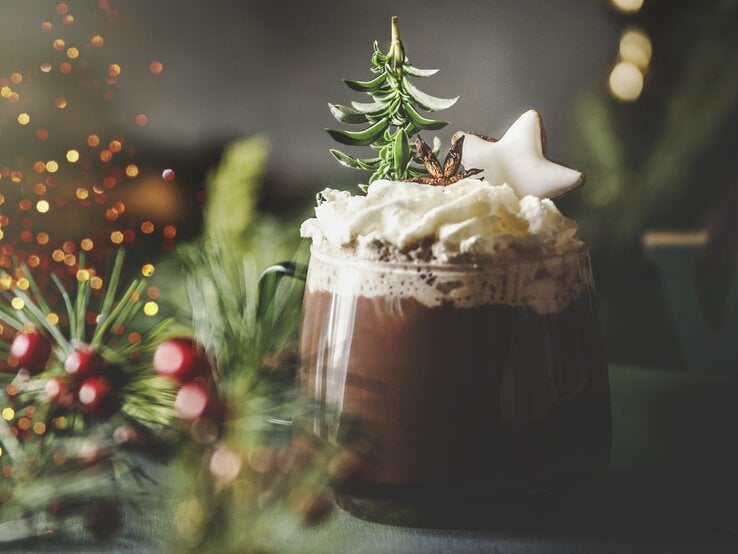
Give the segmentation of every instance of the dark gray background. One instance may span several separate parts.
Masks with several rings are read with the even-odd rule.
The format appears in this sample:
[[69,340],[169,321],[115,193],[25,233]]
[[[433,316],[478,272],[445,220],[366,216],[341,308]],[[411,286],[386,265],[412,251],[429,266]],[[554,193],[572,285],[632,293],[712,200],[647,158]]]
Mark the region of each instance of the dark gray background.
[[[76,28],[89,33],[97,24],[106,40],[104,53],[124,67],[118,85],[118,108],[107,123],[136,135],[130,114],[144,111],[151,118],[142,138],[161,148],[186,153],[232,138],[265,132],[274,140],[269,179],[280,189],[327,184],[347,186],[358,181],[358,174],[338,167],[326,150],[334,144],[322,129],[335,123],[325,104],[364,99],[343,85],[341,78],[366,79],[373,39],[385,49],[390,41],[389,17],[398,14],[408,55],[416,66],[440,68],[439,75],[418,81],[421,89],[440,96],[461,96],[457,105],[442,115],[454,123],[438,134],[446,141],[457,128],[499,135],[523,110],[534,106],[543,114],[549,134],[550,155],[563,159],[567,150],[570,110],[579,92],[604,80],[617,52],[617,40],[624,21],[605,0],[384,1],[278,1],[110,0],[120,13],[119,21],[110,28],[94,1],[68,0]],[[54,1],[1,0],[0,5],[0,36],[5,47],[0,53],[3,67],[13,58],[34,59],[28,50],[48,51],[56,31],[73,32],[59,24]],[[147,71],[152,59],[162,60],[166,70],[155,79]],[[56,23],[55,31],[40,37],[39,24],[47,19]]]

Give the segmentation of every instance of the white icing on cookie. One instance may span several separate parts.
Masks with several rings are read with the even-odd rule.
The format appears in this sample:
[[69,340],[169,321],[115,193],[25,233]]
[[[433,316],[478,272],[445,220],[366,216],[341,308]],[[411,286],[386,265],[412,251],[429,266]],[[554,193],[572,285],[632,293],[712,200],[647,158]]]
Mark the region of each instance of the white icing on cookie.
[[462,159],[465,169],[478,168],[483,170],[482,177],[493,185],[508,184],[516,193],[518,197],[532,195],[541,198],[556,198],[583,184],[585,176],[580,172],[548,160],[545,156],[545,132],[540,114],[534,110],[529,110],[520,116],[499,140],[485,138],[469,133],[459,133],[465,136]]

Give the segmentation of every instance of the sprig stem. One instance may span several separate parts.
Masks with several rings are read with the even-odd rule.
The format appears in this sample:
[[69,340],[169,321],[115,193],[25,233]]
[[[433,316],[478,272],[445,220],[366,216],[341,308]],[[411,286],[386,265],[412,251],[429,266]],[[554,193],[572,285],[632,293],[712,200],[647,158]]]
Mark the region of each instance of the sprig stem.
[[404,47],[400,35],[398,16],[392,16],[391,21],[391,41],[390,54],[392,67],[395,71],[398,78],[402,77],[402,73],[405,56]]

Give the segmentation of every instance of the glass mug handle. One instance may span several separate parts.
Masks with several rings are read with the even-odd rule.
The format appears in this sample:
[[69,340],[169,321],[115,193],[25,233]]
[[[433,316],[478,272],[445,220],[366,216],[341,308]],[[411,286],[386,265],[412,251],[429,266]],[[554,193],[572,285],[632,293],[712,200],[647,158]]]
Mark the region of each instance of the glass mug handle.
[[267,267],[261,274],[258,281],[258,293],[257,316],[260,320],[264,315],[264,311],[268,305],[267,298],[273,296],[279,283],[283,277],[290,277],[305,282],[307,274],[307,265],[301,263],[290,261],[285,261]]
[[[273,297],[282,278],[287,277],[293,278],[305,282],[307,274],[307,265],[300,263],[289,261],[285,261],[273,265],[266,268],[259,277],[258,282],[258,290],[257,319],[263,319],[269,300]],[[283,429],[291,429],[293,422],[293,417],[275,416],[267,416],[266,421],[271,424]]]

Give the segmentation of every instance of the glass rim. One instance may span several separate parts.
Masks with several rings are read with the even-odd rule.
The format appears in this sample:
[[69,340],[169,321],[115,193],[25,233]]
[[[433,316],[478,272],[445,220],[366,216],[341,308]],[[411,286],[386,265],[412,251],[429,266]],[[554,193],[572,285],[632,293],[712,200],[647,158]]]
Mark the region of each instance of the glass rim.
[[564,252],[542,255],[522,255],[514,259],[506,259],[498,261],[466,262],[456,263],[452,262],[444,263],[436,260],[428,262],[420,260],[394,261],[378,260],[346,256],[324,251],[313,243],[310,248],[310,256],[336,264],[345,265],[378,271],[384,269],[397,271],[406,270],[416,271],[420,268],[435,271],[449,272],[478,271],[490,269],[538,264],[551,260],[573,258],[589,258],[589,249],[586,243],[582,241],[581,244],[573,246]]

